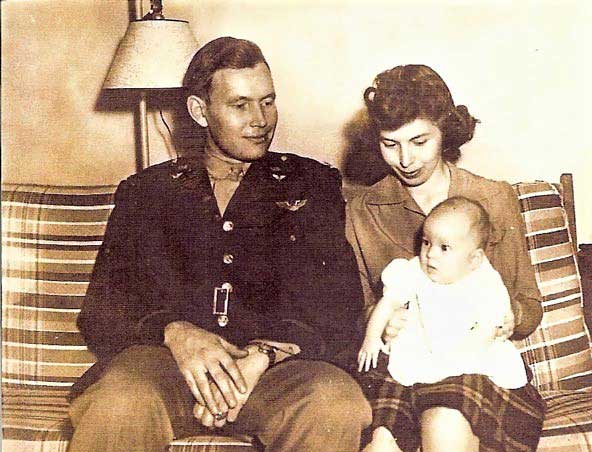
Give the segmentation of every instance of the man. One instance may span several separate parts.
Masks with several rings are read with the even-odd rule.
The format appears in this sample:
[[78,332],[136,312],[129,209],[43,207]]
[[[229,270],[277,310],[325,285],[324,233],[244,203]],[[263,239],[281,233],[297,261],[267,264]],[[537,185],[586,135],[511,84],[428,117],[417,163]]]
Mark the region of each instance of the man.
[[78,324],[99,362],[75,385],[70,414],[75,430],[70,447],[70,452],[160,452],[173,438],[196,433],[202,425],[226,432],[254,435],[267,451],[353,451],[359,449],[360,431],[370,423],[371,411],[354,379],[333,364],[358,347],[355,321],[361,311],[362,298],[355,260],[344,235],[344,209],[338,172],[312,160],[289,154],[268,153],[278,119],[271,72],[259,48],[251,42],[227,37],[209,42],[195,55],[186,74],[187,108],[193,120],[207,131],[203,155],[195,159],[181,159],[151,167],[121,183]]

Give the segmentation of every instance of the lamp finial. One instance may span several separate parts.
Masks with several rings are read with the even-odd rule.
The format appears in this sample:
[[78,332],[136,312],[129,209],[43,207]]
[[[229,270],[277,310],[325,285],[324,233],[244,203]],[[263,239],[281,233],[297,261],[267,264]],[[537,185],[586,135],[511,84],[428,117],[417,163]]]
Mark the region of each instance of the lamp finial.
[[162,6],[162,0],[151,0],[151,7],[147,14],[141,19],[144,20],[160,20],[165,18],[162,12],[163,7]]

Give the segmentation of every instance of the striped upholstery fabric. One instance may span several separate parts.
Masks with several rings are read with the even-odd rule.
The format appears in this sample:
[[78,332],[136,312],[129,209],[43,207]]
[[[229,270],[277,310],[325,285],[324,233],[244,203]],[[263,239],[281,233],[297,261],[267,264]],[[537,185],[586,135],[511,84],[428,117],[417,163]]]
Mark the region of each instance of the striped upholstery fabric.
[[523,217],[525,221],[528,248],[539,288],[543,296],[543,319],[536,331],[526,339],[516,343],[534,373],[534,383],[541,391],[547,403],[547,411],[542,436],[537,451],[542,452],[592,452],[592,351],[589,337],[583,317],[581,287],[575,258],[570,239],[566,216],[558,190],[551,184],[544,182],[514,184],[514,189],[520,201]]
[[67,419],[67,394],[70,386],[94,361],[94,357],[87,349],[75,324],[111,208],[114,187],[81,188],[64,188],[17,185],[2,187],[2,267],[3,271],[2,344],[3,451],[65,451],[70,431]]
[[544,182],[515,184],[514,188],[520,201],[525,222],[528,247],[540,291],[543,296],[544,318],[536,331],[525,340],[517,344],[534,373],[534,383],[541,390],[567,390],[592,387],[592,359],[590,338],[584,322],[582,293],[576,261],[570,239],[566,216],[558,190],[551,184]]
[[3,273],[3,365],[2,369],[3,389],[15,387],[25,389],[38,388],[67,391],[69,387],[94,361],[94,357],[86,348],[84,341],[74,325],[87,287],[88,281],[112,205],[112,187],[85,190],[83,195],[70,190],[20,186],[2,193]]
[[592,452],[592,390],[581,390],[571,391],[565,390],[563,391],[542,391],[543,396],[547,404],[547,410],[542,435],[536,452]]
[[232,438],[213,435],[201,435],[173,441],[167,449],[167,452],[251,452],[255,450],[248,437],[242,437]]
[[[67,416],[66,395],[71,383],[94,362],[76,328],[75,323],[112,204],[114,186],[92,187],[59,187],[4,184],[2,194],[2,224],[3,246],[2,358],[3,452],[65,452],[72,431]],[[590,344],[582,319],[580,286],[560,198],[556,189],[548,183],[524,183],[515,185],[527,227],[527,239],[539,286],[544,296],[544,319],[536,332],[519,345],[535,374],[535,382],[542,391],[549,406],[539,450],[547,452],[592,452],[592,397]],[[166,452],[246,452],[254,449],[247,438],[232,438],[213,435],[202,435],[173,441]]]
[[30,389],[3,386],[3,414],[2,419],[3,431],[2,452],[65,452],[71,433],[71,427],[67,418],[68,405],[65,397],[66,393],[63,388],[55,389],[37,387]]

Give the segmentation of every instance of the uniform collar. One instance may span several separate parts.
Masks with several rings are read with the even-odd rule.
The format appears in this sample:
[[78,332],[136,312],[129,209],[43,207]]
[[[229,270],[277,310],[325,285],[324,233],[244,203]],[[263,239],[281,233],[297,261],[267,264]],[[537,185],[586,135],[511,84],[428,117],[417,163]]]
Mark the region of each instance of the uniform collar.
[[[252,162],[237,189],[235,195],[243,200],[256,201],[271,201],[302,200],[313,182],[309,178],[301,163],[301,158],[291,154],[268,152],[262,158]],[[188,193],[191,198],[198,196],[205,198],[211,198],[213,194],[209,176],[204,160],[203,154],[190,158],[182,157],[170,163],[171,182],[179,189]]]

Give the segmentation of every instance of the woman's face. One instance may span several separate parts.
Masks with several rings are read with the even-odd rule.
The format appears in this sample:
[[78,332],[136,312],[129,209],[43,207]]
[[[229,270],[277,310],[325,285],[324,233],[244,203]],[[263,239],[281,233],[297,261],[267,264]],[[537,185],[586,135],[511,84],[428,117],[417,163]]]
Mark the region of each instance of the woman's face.
[[383,159],[393,170],[402,183],[407,186],[418,186],[423,184],[431,177],[435,170],[443,167],[442,152],[442,134],[439,128],[429,120],[419,118],[405,124],[398,129],[390,131],[384,130],[380,132],[380,148]]

